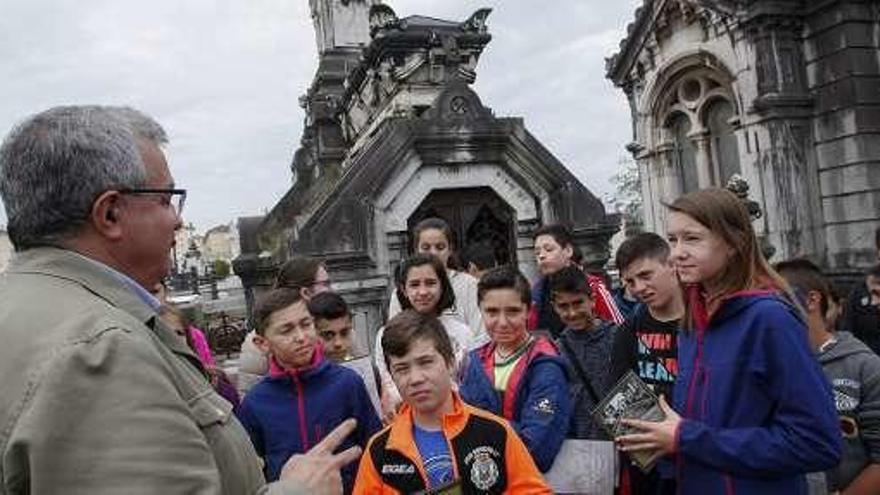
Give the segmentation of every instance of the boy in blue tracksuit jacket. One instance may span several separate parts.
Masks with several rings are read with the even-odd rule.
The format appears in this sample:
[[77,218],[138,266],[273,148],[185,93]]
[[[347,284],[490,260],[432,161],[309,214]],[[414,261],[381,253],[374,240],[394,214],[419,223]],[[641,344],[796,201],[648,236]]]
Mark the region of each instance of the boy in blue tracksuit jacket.
[[491,342],[469,353],[460,389],[461,396],[467,403],[506,418],[523,441],[539,469],[544,472],[550,469],[569,428],[571,410],[567,364],[550,341],[543,337],[533,337],[510,379],[508,389],[501,395],[496,390],[490,377],[495,346]]
[[806,494],[805,472],[829,469],[840,461],[841,439],[830,388],[808,345],[806,328],[794,308],[769,291],[753,291],[730,295],[712,316],[707,328],[684,331],[679,336],[679,373],[675,388],[675,410],[681,414],[674,453],[679,494]]
[[[241,404],[239,419],[249,434],[258,454],[264,459],[267,480],[278,480],[282,467],[292,455],[306,452],[337,426],[350,417],[357,420],[357,428],[339,448],[343,450],[355,445],[365,447],[370,437],[381,428],[381,423],[369,397],[362,379],[355,371],[327,360],[317,339],[314,322],[298,292],[290,289],[276,289],[268,293],[257,306],[257,333],[253,340],[269,357],[270,370],[268,375],[248,392]],[[353,463],[342,470],[344,493],[351,493],[357,466]]]

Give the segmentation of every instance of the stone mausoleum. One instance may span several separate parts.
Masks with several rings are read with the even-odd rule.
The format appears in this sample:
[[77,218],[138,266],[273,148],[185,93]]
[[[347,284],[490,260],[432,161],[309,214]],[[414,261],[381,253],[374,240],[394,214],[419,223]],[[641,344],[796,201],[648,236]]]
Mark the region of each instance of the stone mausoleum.
[[244,253],[235,262],[235,272],[243,279],[250,300],[271,283],[278,266],[293,255],[309,255],[324,258],[336,288],[354,308],[356,328],[367,328],[372,335],[384,321],[395,265],[413,249],[407,232],[422,218],[442,216],[455,230],[458,251],[474,242],[490,242],[499,261],[518,265],[527,276],[535,275],[532,233],[542,223],[563,222],[573,226],[576,240],[590,263],[600,266],[608,260],[608,240],[617,229],[617,218],[606,215],[603,205],[526,128],[521,118],[497,117],[471,88],[479,59],[491,38],[485,24],[491,10],[482,8],[463,21],[449,21],[420,16],[399,17],[390,7],[375,0],[310,0],[320,60],[313,82],[300,102],[306,113],[304,132],[292,163],[293,187],[259,223],[248,218]]
[[696,188],[724,185],[734,173],[744,177],[765,215],[755,224],[776,250],[773,261],[806,254],[840,278],[876,261],[873,232],[880,224],[880,0],[645,0],[620,45],[620,51],[607,61],[607,76],[627,94],[632,114],[634,141],[627,146],[640,167],[647,229],[663,232],[666,212],[661,204]]

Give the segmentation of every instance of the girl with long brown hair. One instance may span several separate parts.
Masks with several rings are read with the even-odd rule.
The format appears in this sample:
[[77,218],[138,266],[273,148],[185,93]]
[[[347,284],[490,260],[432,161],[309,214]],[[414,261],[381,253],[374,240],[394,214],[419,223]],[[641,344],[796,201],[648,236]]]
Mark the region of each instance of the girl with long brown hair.
[[669,205],[668,236],[674,265],[686,293],[687,312],[683,330],[678,338],[679,370],[674,392],[674,409],[660,399],[667,419],[658,423],[624,420],[644,432],[627,435],[618,439],[623,451],[650,450],[674,456],[676,476],[680,494],[733,493],[764,494],[807,494],[804,473],[826,470],[839,462],[841,442],[830,388],[808,346],[806,325],[785,281],[770,267],[762,255],[746,209],[738,198],[724,189],[707,189],[683,195]]

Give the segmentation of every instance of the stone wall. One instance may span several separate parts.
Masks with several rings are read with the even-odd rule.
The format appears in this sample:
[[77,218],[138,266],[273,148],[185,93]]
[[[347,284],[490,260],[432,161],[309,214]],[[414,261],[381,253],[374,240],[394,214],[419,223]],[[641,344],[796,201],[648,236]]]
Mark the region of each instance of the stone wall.
[[878,217],[880,210],[880,22],[880,4],[876,2],[836,1],[821,1],[807,14],[805,34],[805,58],[808,83],[816,101],[813,129],[817,159],[824,237],[827,249],[827,262],[831,268],[838,270],[867,265],[876,261],[873,232],[880,224]]

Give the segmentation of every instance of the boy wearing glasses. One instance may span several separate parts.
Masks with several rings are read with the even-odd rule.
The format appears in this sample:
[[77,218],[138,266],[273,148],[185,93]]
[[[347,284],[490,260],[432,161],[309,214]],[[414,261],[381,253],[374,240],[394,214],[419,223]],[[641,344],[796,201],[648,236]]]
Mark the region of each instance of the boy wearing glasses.
[[[356,372],[336,364],[324,357],[323,348],[318,339],[314,320],[299,290],[287,289],[272,289],[257,304],[255,345],[269,357],[269,374],[250,390],[243,400],[239,416],[249,434],[257,452],[264,459],[266,479],[277,480],[285,463],[292,455],[306,452],[326,435],[348,418],[357,419],[357,428],[342,445],[342,450],[355,445],[364,447],[371,435],[380,429],[381,424],[365,388],[364,382]],[[355,471],[354,465],[342,469],[343,485],[346,493],[351,493]]]

